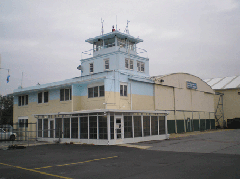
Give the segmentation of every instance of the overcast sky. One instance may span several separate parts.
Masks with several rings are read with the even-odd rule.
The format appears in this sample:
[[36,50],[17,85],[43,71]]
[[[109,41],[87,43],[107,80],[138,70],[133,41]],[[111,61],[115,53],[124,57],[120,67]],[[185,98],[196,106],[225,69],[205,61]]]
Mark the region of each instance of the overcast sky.
[[[92,46],[84,41],[87,39],[100,35],[101,31],[101,17],[104,21],[104,33],[110,32],[112,25],[116,25],[116,14],[117,18],[118,29],[123,33],[126,26],[127,20],[130,20],[129,29],[130,35],[141,38],[145,41],[137,45],[138,47],[147,50],[147,54],[141,55],[149,58],[151,76],[160,75],[177,72],[186,72],[197,76],[203,79],[229,76],[240,75],[240,1],[236,0],[172,0],[142,1],[120,0],[122,1],[90,0],[86,1],[80,0],[36,0],[32,1],[10,0],[0,0],[0,42],[1,68],[10,69],[10,82],[6,84],[6,79],[8,74],[8,70],[0,70],[0,94],[5,95],[10,93],[21,85],[22,73],[23,71],[23,87],[34,86],[38,83],[42,84],[72,78],[80,75],[80,71],[76,69],[80,63],[82,51],[91,50]],[[83,59],[91,56],[83,55]]]

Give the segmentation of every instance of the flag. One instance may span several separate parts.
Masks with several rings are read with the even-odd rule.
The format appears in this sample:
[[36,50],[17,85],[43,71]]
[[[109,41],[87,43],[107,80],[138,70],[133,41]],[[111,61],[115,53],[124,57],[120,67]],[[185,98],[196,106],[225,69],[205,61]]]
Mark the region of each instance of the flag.
[[10,74],[9,76],[8,74],[7,79],[7,83],[9,83]]

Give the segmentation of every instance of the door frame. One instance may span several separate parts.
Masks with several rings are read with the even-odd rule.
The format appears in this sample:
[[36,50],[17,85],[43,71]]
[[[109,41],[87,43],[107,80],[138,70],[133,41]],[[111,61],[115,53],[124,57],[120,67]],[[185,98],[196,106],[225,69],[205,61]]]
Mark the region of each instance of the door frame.
[[[117,144],[121,144],[123,143],[124,135],[124,125],[123,116],[121,115],[114,115],[114,135],[115,143]],[[117,138],[117,129],[121,129],[121,138]],[[117,119],[121,119],[121,123],[117,123]],[[121,128],[118,128],[119,127]]]

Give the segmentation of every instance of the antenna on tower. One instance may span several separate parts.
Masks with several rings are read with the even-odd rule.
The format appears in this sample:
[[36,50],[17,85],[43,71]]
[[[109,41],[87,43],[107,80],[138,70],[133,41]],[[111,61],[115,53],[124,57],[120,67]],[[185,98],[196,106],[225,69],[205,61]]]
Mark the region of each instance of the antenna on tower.
[[117,14],[116,16],[116,31],[117,29]]
[[104,19],[103,21],[101,17],[102,28],[101,32],[103,36],[104,30],[103,29],[103,25]]
[[125,31],[128,35],[129,34],[128,23],[131,22],[127,20],[127,25],[125,29]]

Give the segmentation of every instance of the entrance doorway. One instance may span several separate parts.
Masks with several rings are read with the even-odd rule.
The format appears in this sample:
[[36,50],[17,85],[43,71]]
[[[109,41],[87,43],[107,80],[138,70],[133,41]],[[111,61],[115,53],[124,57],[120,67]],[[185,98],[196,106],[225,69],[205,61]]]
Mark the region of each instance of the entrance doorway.
[[122,144],[123,142],[123,141],[124,125],[122,116],[115,116],[114,121],[115,119],[115,134],[116,144]]

